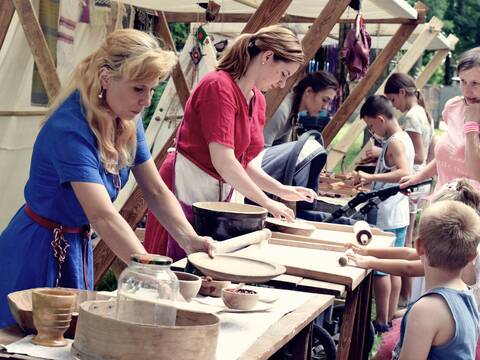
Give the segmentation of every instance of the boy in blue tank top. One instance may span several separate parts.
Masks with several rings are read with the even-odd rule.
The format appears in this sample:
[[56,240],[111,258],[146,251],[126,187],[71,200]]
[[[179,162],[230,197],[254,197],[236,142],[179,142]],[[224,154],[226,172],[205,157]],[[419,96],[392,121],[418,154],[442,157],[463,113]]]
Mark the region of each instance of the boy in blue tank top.
[[402,319],[400,340],[392,355],[392,360],[415,360],[419,359],[442,360],[459,360],[474,359],[478,332],[479,313],[473,296],[461,278],[462,269],[475,258],[478,245],[480,241],[480,218],[474,210],[466,205],[456,201],[447,200],[430,205],[424,212],[419,225],[419,236],[415,243],[416,248],[425,270],[426,292],[416,302],[411,305]]

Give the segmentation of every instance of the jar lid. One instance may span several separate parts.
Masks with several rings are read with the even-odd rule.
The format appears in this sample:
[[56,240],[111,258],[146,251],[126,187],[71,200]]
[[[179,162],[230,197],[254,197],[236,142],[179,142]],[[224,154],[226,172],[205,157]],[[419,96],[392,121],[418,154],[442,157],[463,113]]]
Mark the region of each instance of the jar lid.
[[132,254],[131,256],[131,260],[135,262],[143,264],[162,265],[171,265],[173,261],[170,257],[160,255],[152,254]]

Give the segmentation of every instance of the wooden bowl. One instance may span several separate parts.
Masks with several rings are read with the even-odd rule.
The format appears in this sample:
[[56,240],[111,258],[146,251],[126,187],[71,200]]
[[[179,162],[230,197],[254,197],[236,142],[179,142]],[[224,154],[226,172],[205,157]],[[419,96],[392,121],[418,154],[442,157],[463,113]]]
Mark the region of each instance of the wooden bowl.
[[177,277],[179,281],[179,289],[180,293],[187,302],[190,302],[198,293],[202,283],[201,279],[199,276],[186,272],[174,271],[174,273]]
[[[29,289],[10,293],[7,297],[11,313],[19,326],[26,334],[35,334],[36,330],[33,323],[32,304],[32,293],[34,289]],[[65,288],[57,288],[60,289],[70,291],[77,295],[76,302],[72,316],[70,326],[66,332],[64,337],[74,338],[78,315],[79,305],[83,302],[89,300],[106,300],[111,297],[93,291]],[[50,289],[48,288],[37,288],[40,289]]]
[[76,359],[85,360],[109,359],[122,360],[159,360],[170,359],[193,360],[214,360],[217,346],[220,323],[220,319],[215,314],[183,310],[177,310],[176,325],[172,326],[150,325],[152,314],[155,310],[155,302],[137,301],[126,302],[125,311],[135,314],[136,322],[121,321],[116,318],[116,301],[90,301],[81,303],[76,336],[71,351]]
[[205,236],[209,236],[219,241],[231,238],[255,231],[263,229],[265,220],[267,216],[267,210],[258,206],[244,204],[224,202],[197,202],[192,205],[194,217],[194,228],[199,235]]
[[227,288],[222,290],[222,299],[226,306],[232,309],[249,310],[253,308],[257,303],[259,299],[259,295],[256,291],[245,289]]
[[218,280],[214,280],[210,277],[209,276],[205,277],[202,277],[202,282],[199,293],[204,296],[221,297],[222,295],[222,289],[229,287],[232,283],[230,281]]
[[273,231],[293,234],[298,235],[309,236],[316,230],[315,226],[310,224],[306,222],[298,221],[291,223],[284,221],[280,219],[272,218],[267,218],[265,222],[266,227]]

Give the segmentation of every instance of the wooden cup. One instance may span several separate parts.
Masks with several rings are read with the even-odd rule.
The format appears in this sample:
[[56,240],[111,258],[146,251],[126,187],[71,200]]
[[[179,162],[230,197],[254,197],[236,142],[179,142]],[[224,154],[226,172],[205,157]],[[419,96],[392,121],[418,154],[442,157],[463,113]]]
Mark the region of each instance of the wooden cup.
[[69,343],[64,339],[64,333],[69,327],[72,317],[72,313],[76,303],[76,294],[70,291],[56,288],[37,289],[32,291],[32,300],[33,322],[38,334],[31,340],[34,344],[51,347],[58,347],[65,346]]

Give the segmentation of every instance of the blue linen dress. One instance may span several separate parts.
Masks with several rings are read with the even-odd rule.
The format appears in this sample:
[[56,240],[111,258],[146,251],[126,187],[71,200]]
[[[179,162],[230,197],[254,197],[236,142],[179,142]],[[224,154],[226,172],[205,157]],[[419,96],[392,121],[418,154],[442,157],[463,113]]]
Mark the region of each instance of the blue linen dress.
[[[130,169],[126,167],[120,170],[120,176],[107,173],[99,157],[96,139],[86,120],[82,106],[79,92],[75,90],[50,117],[40,131],[33,148],[29,178],[24,190],[26,202],[36,214],[62,225],[70,227],[79,227],[88,224],[88,220],[70,184],[71,181],[103,184],[107,190],[112,201],[117,197],[120,189],[127,181]],[[9,311],[7,296],[10,292],[37,287],[54,287],[59,268],[51,247],[52,231],[36,223],[24,211],[25,204],[18,211],[0,236],[0,329],[15,323]],[[89,288],[93,288],[93,255],[91,242],[80,234],[63,234],[69,245],[65,261],[62,265],[62,271],[59,286],[84,289],[86,285],[84,274],[84,255],[85,253],[87,281]],[[137,146],[134,164],[140,164],[152,158],[146,143],[142,122],[138,119],[137,128]],[[118,176],[122,181],[118,185]]]

